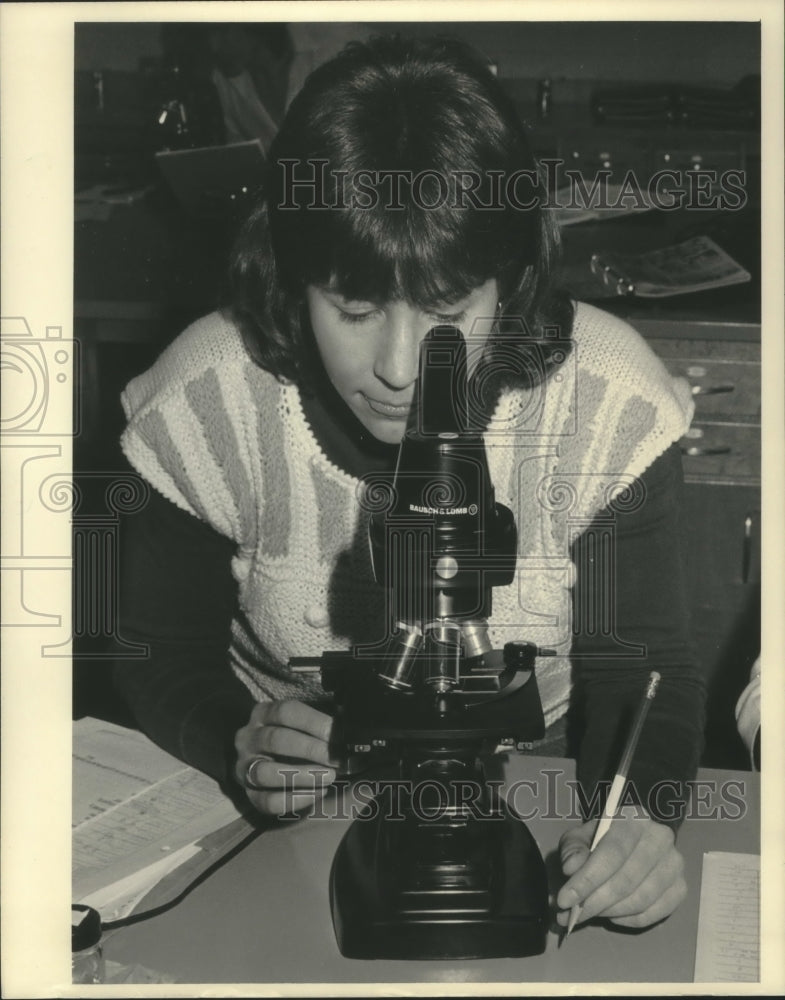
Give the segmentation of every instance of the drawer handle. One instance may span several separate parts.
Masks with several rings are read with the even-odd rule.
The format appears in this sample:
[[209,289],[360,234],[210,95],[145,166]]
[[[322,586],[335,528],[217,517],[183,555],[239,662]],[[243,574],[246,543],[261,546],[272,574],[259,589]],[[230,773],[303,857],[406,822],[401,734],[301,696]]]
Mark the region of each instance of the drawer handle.
[[733,392],[736,387],[732,384],[722,384],[724,385],[710,386],[704,386],[696,385],[692,386],[691,391],[693,396],[704,395],[715,395]]
[[744,527],[744,536],[742,558],[742,583],[747,584],[749,579],[752,551],[752,517],[749,513],[745,518]]
[[692,457],[728,454],[732,451],[730,446],[707,447],[691,446],[689,447],[682,447],[681,451],[684,455]]

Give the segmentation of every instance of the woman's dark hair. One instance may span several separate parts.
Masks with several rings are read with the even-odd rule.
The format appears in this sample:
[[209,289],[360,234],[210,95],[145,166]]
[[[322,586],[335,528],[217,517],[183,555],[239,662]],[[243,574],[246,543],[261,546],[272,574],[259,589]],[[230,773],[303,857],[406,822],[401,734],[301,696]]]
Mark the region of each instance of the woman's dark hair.
[[514,107],[486,65],[469,47],[448,38],[420,40],[391,36],[348,45],[341,54],[312,73],[291,106],[270,151],[263,195],[241,232],[231,261],[231,309],[257,362],[281,378],[307,383],[311,340],[303,291],[308,284],[328,285],[348,298],[379,303],[401,297],[423,308],[456,301],[490,278],[498,279],[503,318],[490,339],[502,341],[508,358],[511,332],[521,355],[518,376],[538,383],[569,351],[573,309],[566,297],[553,293],[550,281],[558,245],[555,227],[541,207],[544,195],[525,132]]

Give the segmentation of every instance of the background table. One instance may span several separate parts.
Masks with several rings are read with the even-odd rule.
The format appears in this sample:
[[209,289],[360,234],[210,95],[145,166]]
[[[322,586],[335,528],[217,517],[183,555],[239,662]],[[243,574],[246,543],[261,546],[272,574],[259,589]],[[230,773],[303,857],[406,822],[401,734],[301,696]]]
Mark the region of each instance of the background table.
[[[460,961],[364,961],[344,959],[337,948],[330,915],[328,881],[331,862],[349,821],[330,816],[330,800],[324,805],[328,818],[307,819],[262,834],[166,913],[108,934],[105,949],[108,959],[130,964],[135,962],[190,983],[270,983],[478,982],[495,983],[546,982],[693,982],[702,854],[710,850],[758,853],[760,824],[759,775],[749,772],[701,771],[702,790],[692,810],[705,817],[723,808],[728,819],[687,817],[679,834],[679,846],[685,858],[689,895],[680,908],[666,921],[643,932],[612,930],[602,925],[579,926],[560,949],[556,922],[551,925],[544,954],[528,958]],[[571,825],[569,783],[574,777],[574,762],[568,759],[513,756],[505,768],[508,783],[534,778],[538,793],[522,787],[514,800],[519,809],[540,812],[527,823],[546,859],[552,894],[561,884],[556,852],[560,835]]]

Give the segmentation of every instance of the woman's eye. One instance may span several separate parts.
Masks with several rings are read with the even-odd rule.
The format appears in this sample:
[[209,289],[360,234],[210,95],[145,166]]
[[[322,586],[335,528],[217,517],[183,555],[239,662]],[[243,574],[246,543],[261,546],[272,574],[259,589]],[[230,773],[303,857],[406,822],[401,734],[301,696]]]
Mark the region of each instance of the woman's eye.
[[466,309],[456,313],[449,314],[433,312],[431,315],[440,322],[447,324],[458,324],[466,318]]
[[339,308],[338,311],[340,319],[344,322],[351,324],[356,324],[366,322],[372,318],[377,314],[378,310],[370,310],[363,312],[350,312]]
[[[346,308],[336,303],[335,306],[340,320],[348,324],[360,324],[372,321],[382,312],[381,308],[363,305],[359,308]],[[438,323],[449,324],[459,324],[467,317],[467,309],[450,312],[433,309],[426,314]]]

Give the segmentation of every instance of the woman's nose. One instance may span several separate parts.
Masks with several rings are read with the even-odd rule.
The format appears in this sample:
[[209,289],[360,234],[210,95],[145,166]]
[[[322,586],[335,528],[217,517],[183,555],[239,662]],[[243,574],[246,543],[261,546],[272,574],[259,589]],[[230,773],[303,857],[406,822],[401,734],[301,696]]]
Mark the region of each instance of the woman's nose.
[[387,320],[381,333],[374,364],[374,375],[390,388],[400,391],[407,388],[415,382],[419,369],[419,351],[420,343],[428,329],[417,310],[408,306],[396,304],[387,314]]

